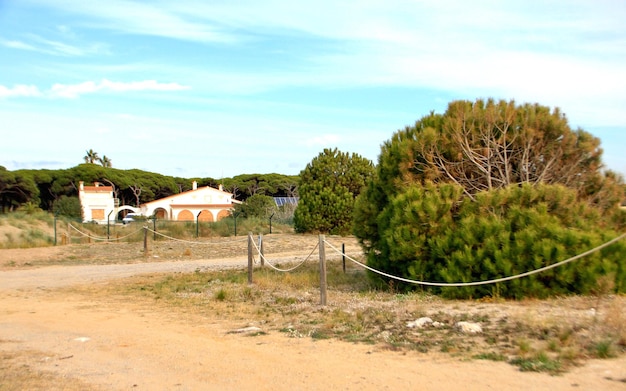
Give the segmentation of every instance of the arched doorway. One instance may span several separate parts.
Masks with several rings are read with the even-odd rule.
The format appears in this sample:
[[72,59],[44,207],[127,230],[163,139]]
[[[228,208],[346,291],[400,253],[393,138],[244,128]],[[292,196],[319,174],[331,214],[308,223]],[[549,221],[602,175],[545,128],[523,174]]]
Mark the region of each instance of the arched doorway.
[[168,219],[167,211],[163,208],[158,208],[153,212],[153,216],[154,216],[159,220],[164,220]]
[[177,219],[179,221],[194,221],[194,217],[192,213],[188,210],[183,210],[178,214]]
[[201,211],[198,217],[198,220],[204,222],[213,222],[213,215],[210,211],[205,209]]
[[219,221],[231,215],[231,214],[230,210],[220,210],[217,216],[217,221]]

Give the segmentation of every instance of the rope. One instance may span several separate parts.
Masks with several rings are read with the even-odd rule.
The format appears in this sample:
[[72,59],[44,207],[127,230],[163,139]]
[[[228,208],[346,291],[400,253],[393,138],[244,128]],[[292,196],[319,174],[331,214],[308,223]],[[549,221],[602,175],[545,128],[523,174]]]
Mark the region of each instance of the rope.
[[69,226],[76,231],[83,237],[87,237],[94,240],[99,241],[97,240],[104,241],[115,241],[120,240],[133,235],[140,231],[141,229],[135,231],[121,237],[112,239],[105,237],[101,237],[90,235],[92,234],[85,233],[81,231],[70,223]]
[[144,228],[148,230],[148,231],[160,236],[171,240],[176,241],[192,244],[206,244],[204,245],[211,244],[223,244],[228,243],[241,242],[247,240],[246,238],[227,241],[222,241],[214,243],[210,242],[202,241],[194,241],[176,238],[171,236],[169,236],[153,230],[146,226]]
[[420,285],[443,287],[460,287],[484,285],[497,283],[516,279],[529,276],[535,274],[560,266],[586,256],[610,245],[626,237],[626,233],[625,233],[597,247],[557,263],[534,270],[512,276],[484,281],[479,281],[464,283],[442,283],[411,280],[388,274],[368,266],[344,254],[330,243],[325,240],[323,241],[327,244],[335,251],[340,254],[344,255],[351,261],[373,272],[389,278],[404,282]]
[[264,260],[267,264],[271,268],[279,272],[289,272],[294,270],[303,265],[310,257],[313,253],[313,252],[318,248],[319,244],[318,242],[313,249],[309,254],[302,262],[295,266],[291,268],[287,269],[281,269],[275,266],[263,255],[258,247],[254,241],[252,241],[253,244],[259,254],[260,258]]

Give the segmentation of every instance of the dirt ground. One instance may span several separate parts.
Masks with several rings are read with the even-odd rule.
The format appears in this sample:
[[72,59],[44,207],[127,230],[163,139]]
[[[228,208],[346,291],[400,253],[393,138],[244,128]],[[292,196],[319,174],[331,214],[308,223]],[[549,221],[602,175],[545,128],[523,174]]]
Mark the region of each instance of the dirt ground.
[[[240,243],[233,242],[229,250],[225,244],[208,253],[194,244],[152,246],[147,257],[138,243],[114,245],[103,244],[63,246],[33,249],[0,250],[0,375],[0,389],[117,390],[388,390],[406,389],[435,390],[626,390],[626,357],[603,360],[592,360],[559,376],[521,371],[507,363],[481,360],[461,360],[446,354],[390,351],[376,346],[307,338],[289,338],[283,334],[272,332],[255,336],[233,332],[245,325],[226,318],[199,318],[192,313],[175,312],[163,307],[111,297],[84,296],[75,286],[105,284],[147,273],[191,272],[206,268],[243,267],[248,261]],[[300,243],[298,252],[293,250],[299,238],[295,236],[279,242],[266,241],[266,247],[275,259],[304,259],[315,244],[315,237],[308,237],[306,246]],[[348,242],[346,252],[359,251],[355,242]],[[32,382],[35,377],[43,378],[42,382]]]

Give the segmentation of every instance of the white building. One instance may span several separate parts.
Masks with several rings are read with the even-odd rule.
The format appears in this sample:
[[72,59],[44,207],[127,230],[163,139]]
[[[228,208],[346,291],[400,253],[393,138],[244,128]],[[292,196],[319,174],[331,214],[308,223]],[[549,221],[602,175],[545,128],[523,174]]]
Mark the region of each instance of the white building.
[[79,184],[79,198],[83,214],[83,222],[95,222],[101,224],[107,224],[107,222],[114,222],[119,218],[118,214],[124,209],[147,217],[154,216],[161,220],[196,221],[213,222],[229,216],[235,204],[242,203],[233,198],[233,194],[223,191],[221,184],[218,189],[207,187],[198,188],[196,180],[194,181],[192,190],[181,193],[143,204],[139,209],[128,205],[118,206],[118,200],[114,198],[112,186],[105,186],[97,182],[92,186],[85,186],[83,180]]
[[116,209],[113,194],[113,188],[110,186],[105,186],[97,182],[92,186],[85,186],[83,181],[79,181],[79,198],[81,206],[83,218],[83,222],[107,223],[107,218],[109,218],[113,221],[115,221],[117,212]]
[[145,216],[155,216],[159,219],[183,221],[193,221],[197,220],[207,222],[213,222],[218,221],[230,215],[235,204],[240,204],[241,202],[234,199],[233,194],[223,190],[222,185],[217,189],[208,186],[199,188],[196,181],[193,182],[192,190],[177,194],[147,203],[141,206],[141,214]]

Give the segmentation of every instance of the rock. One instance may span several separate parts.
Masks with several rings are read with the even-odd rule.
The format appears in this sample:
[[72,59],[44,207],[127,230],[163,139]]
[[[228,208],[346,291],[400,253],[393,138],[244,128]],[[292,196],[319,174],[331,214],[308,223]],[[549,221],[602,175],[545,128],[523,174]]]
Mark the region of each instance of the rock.
[[79,338],[75,338],[74,341],[82,342],[86,342],[90,340],[90,338],[86,337],[77,337]]
[[252,326],[248,327],[233,330],[228,333],[242,333],[261,332],[262,330],[262,329],[258,327]]
[[433,320],[431,318],[427,317],[422,317],[414,321],[408,322],[407,323],[407,327],[412,328],[418,328],[420,329],[432,324],[433,324]]
[[482,333],[482,327],[478,323],[462,321],[456,323],[455,326],[463,333],[471,334]]
[[385,341],[385,342],[389,342],[390,338],[391,340],[392,333],[388,331],[381,331],[383,332],[379,333],[379,337]]

